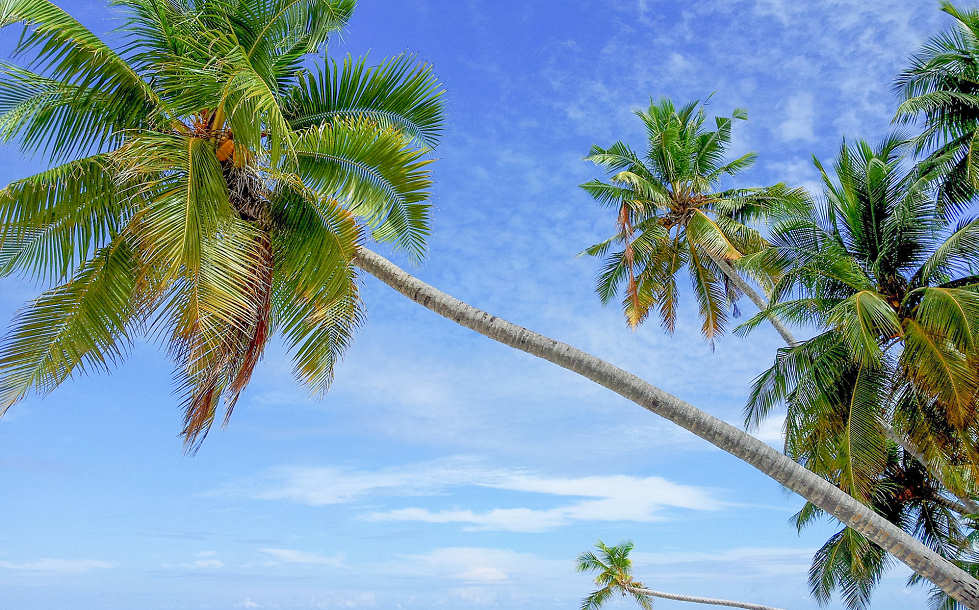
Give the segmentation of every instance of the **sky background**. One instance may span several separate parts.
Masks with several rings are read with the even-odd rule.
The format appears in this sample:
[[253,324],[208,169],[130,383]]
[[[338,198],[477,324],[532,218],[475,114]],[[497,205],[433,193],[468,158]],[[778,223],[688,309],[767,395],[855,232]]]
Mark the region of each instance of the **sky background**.
[[[588,381],[452,325],[366,276],[362,281],[368,316],[325,399],[311,399],[294,383],[278,343],[271,346],[227,429],[213,431],[196,457],[183,455],[169,363],[154,345],[142,345],[110,376],[74,379],[46,398],[23,401],[0,422],[0,610],[245,608],[573,609],[593,583],[573,571],[573,558],[597,541],[635,540],[635,575],[655,589],[758,602],[795,609],[815,608],[806,581],[810,556],[835,529],[828,522],[798,535],[788,521],[803,501],[743,463]],[[368,54],[374,61],[406,50],[434,66],[446,89],[447,127],[435,167],[434,224],[428,259],[409,270],[458,298],[604,357],[721,418],[738,424],[751,378],[770,364],[780,338],[765,326],[746,340],[727,336],[713,349],[700,338],[695,302],[686,290],[675,335],[669,337],[655,323],[630,332],[616,306],[602,307],[591,289],[598,262],[575,254],[611,233],[614,219],[575,186],[600,174],[582,159],[591,145],[623,140],[644,147],[636,110],[660,95],[683,101],[714,94],[707,112],[725,114],[744,106],[751,120],[737,125],[732,155],[757,150],[760,161],[738,184],[787,183],[815,186],[810,157],[831,158],[843,136],[878,139],[888,131],[896,103],[890,84],[911,51],[950,22],[932,1],[850,0],[585,1],[362,0],[334,56]],[[903,587],[908,570],[896,565],[880,585],[874,608],[924,608],[926,592]],[[98,1],[61,0],[61,4],[100,35],[119,25],[121,14]],[[25,158],[10,144],[0,148],[0,184],[44,168],[43,158]],[[38,288],[10,278],[0,282],[0,319],[7,320]],[[780,421],[775,417],[758,434],[777,446]],[[0,33],[0,52],[8,52],[16,29]],[[664,610],[684,605],[662,600]]]

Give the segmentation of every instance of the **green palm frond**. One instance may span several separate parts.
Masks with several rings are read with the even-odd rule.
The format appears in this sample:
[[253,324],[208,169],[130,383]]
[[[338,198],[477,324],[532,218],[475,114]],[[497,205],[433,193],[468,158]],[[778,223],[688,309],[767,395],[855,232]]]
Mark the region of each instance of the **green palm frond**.
[[382,127],[396,128],[416,139],[425,147],[434,148],[438,143],[442,130],[443,120],[440,99],[443,92],[435,79],[429,66],[416,64],[409,56],[401,55],[377,66],[367,67],[364,59],[355,61],[348,56],[340,67],[335,61],[325,69],[301,77],[297,85],[286,94],[287,117],[293,128],[302,129],[346,119],[368,118]]
[[367,119],[341,121],[307,130],[297,139],[296,150],[299,160],[299,174],[314,188],[341,202],[351,213],[363,217],[374,230],[375,238],[384,241],[395,241],[416,257],[423,257],[425,240],[428,233],[428,206],[422,202],[427,198],[427,190],[431,184],[430,173],[425,167],[432,161],[424,158],[425,150],[410,147],[408,138],[398,130],[380,127]]
[[442,129],[441,87],[428,67],[401,55],[375,66],[348,57],[343,64],[309,57],[349,21],[354,0],[116,0],[127,17],[121,49],[110,48],[65,12],[45,0],[0,0],[0,28],[20,22],[27,27],[14,56],[28,59],[28,67],[0,64],[0,139],[49,154],[61,164],[0,189],[0,276],[19,273],[45,283],[59,283],[21,313],[0,350],[0,411],[34,391],[48,392],[74,373],[104,370],[124,357],[125,347],[137,332],[162,342],[175,364],[176,391],[184,406],[184,438],[191,451],[198,449],[224,405],[225,422],[245,390],[270,337],[280,332],[293,356],[297,378],[314,391],[325,390],[363,315],[353,260],[368,231],[419,258],[426,250],[431,151]]
[[160,97],[123,58],[62,9],[47,0],[1,0],[0,5],[0,29],[16,23],[22,23],[27,29],[15,49],[15,57],[36,50],[35,62],[44,66],[53,78],[85,88],[114,93],[127,97],[138,95],[156,104],[160,104]]
[[18,271],[41,281],[63,280],[96,249],[105,246],[122,225],[123,220],[129,212],[125,186],[117,182],[114,166],[110,158],[105,154],[79,159],[12,183],[0,192],[0,277]]
[[826,322],[837,330],[847,343],[850,350],[859,362],[870,365],[878,365],[883,357],[882,342],[903,335],[903,329],[893,306],[884,301],[880,294],[867,290],[862,290],[855,293],[849,298],[836,305],[827,315]]
[[123,130],[137,126],[139,120],[145,120],[149,107],[145,99],[122,92],[107,94],[99,89],[70,84],[0,62],[0,141],[17,141],[22,150],[29,152],[44,150],[52,158],[61,159],[111,148],[121,143]]
[[868,608],[873,590],[879,582],[890,562],[887,554],[856,531],[846,528],[833,536],[816,552],[809,573],[809,582],[812,595],[822,604],[830,602],[834,589],[839,589],[844,603],[851,610],[861,610]]
[[32,390],[42,394],[50,392],[71,375],[79,373],[104,371],[118,362],[124,355],[133,325],[137,320],[138,309],[134,300],[137,280],[134,253],[128,244],[121,241],[97,252],[68,283],[44,293],[21,311],[0,346],[0,415]]
[[727,321],[726,304],[728,300],[721,277],[715,273],[710,263],[709,257],[705,252],[701,251],[691,242],[689,248],[689,257],[688,266],[690,271],[691,285],[698,304],[701,317],[703,320],[702,333],[710,342],[723,332]]
[[293,47],[298,41],[302,43],[302,54],[316,53],[331,34],[340,31],[349,20],[356,4],[355,0],[274,0],[270,2],[237,3],[236,22],[241,24],[237,30],[237,36],[249,59],[275,55],[280,49]]
[[967,426],[975,414],[979,395],[979,377],[975,369],[975,360],[969,359],[968,352],[963,353],[947,342],[942,335],[931,332],[915,319],[907,319],[905,323],[905,348],[902,354],[902,364],[910,378],[921,388],[944,403],[952,424],[961,427]]
[[973,11],[961,11],[948,3],[943,3],[943,10],[956,20],[954,27],[929,39],[911,59],[909,67],[900,74],[894,86],[904,98],[897,110],[896,120],[908,124],[923,123],[923,131],[915,140],[916,151],[928,153],[922,166],[943,167],[938,201],[955,213],[964,208],[979,186],[979,162],[977,130],[979,107],[976,84],[979,80],[979,65],[975,62],[976,50],[979,46],[979,16]]

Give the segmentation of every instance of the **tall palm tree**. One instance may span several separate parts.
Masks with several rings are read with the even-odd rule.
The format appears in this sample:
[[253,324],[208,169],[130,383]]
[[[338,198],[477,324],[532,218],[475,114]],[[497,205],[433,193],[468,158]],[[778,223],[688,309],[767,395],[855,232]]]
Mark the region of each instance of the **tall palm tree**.
[[273,331],[282,333],[293,350],[297,377],[313,388],[322,390],[360,317],[354,267],[369,272],[419,304],[494,339],[574,371],[675,422],[747,462],[861,532],[970,607],[979,607],[979,582],[826,481],[746,433],[593,356],[473,308],[418,280],[363,246],[367,232],[420,256],[428,231],[426,150],[437,141],[441,123],[439,88],[428,69],[399,58],[369,70],[361,61],[304,69],[301,62],[349,17],[353,0],[124,0],[130,15],[128,44],[117,52],[48,0],[0,0],[0,27],[22,22],[29,27],[19,46],[21,54],[34,52],[42,74],[5,65],[0,97],[1,132],[61,164],[8,186],[0,197],[0,245],[5,273],[21,273],[56,285],[22,311],[0,350],[0,411],[32,391],[48,392],[72,375],[107,369],[121,360],[131,342],[145,332],[161,340],[174,356],[185,409],[185,439],[194,447],[211,426],[222,395],[232,407]]
[[[773,315],[789,322],[815,324],[821,332],[803,343],[782,349],[774,365],[756,380],[746,412],[748,423],[757,424],[777,403],[788,405],[787,433],[789,453],[814,466],[827,460],[810,452],[827,449],[831,434],[844,444],[832,450],[848,457],[839,483],[857,498],[870,498],[868,484],[884,464],[884,436],[880,421],[894,422],[924,452],[944,443],[934,443],[948,434],[940,428],[948,423],[968,451],[979,400],[979,278],[970,271],[979,261],[979,218],[965,218],[955,223],[935,208],[930,195],[935,173],[902,170],[901,139],[891,136],[875,148],[863,141],[841,147],[832,176],[816,161],[825,186],[824,202],[809,214],[791,216],[776,225],[771,247],[757,258],[765,265],[783,269],[775,288],[773,305],[741,326],[747,332]],[[800,439],[796,434],[815,434],[819,437]],[[845,409],[844,418],[837,418],[838,409]],[[843,429],[830,424],[835,418]]]
[[[890,137],[875,148],[863,141],[842,146],[831,174],[816,160],[825,188],[825,199],[807,215],[791,215],[775,225],[770,249],[755,257],[767,268],[781,268],[771,307],[742,325],[749,330],[773,315],[789,322],[815,324],[821,332],[807,341],[780,350],[775,364],[755,381],[746,413],[747,424],[756,425],[779,403],[787,407],[785,453],[949,556],[957,557],[955,520],[975,511],[977,449],[975,416],[979,401],[979,279],[971,270],[979,259],[979,218],[966,218],[954,223],[932,198],[937,175],[933,168],[905,170],[898,137]],[[851,529],[836,534],[814,561],[811,583],[818,599],[823,599],[839,584],[850,607],[864,607],[884,565],[883,552]],[[808,505],[799,516],[801,526],[819,511]],[[934,546],[940,529],[948,535],[945,545]],[[926,475],[910,467],[909,460],[923,463]],[[896,432],[901,452],[892,444],[890,432]]]
[[1,0],[0,25],[22,22],[27,28],[15,51],[42,72],[0,64],[0,133],[5,140],[17,139],[25,151],[46,154],[59,165],[0,190],[0,274],[19,273],[54,286],[21,311],[0,348],[0,413],[32,391],[48,392],[73,374],[107,369],[121,360],[133,338],[145,333],[160,340],[176,362],[177,389],[183,400],[186,441],[191,448],[204,438],[223,399],[229,416],[272,334],[279,331],[292,349],[297,378],[314,390],[324,390],[360,316],[354,268],[349,262],[366,235],[393,242],[416,257],[422,256],[428,225],[426,151],[436,143],[441,127],[440,87],[428,68],[401,56],[369,69],[362,60],[304,65],[350,17],[354,0],[176,0],[120,0],[128,16],[125,46],[115,51],[48,0]]
[[898,76],[896,87],[904,98],[897,111],[896,120],[905,123],[922,123],[923,131],[915,140],[917,152],[927,152],[924,163],[937,168],[943,174],[939,199],[946,207],[957,208],[970,199],[979,187],[979,10],[960,10],[949,2],[942,2],[941,9],[955,19],[954,26],[947,31],[931,38],[911,60],[910,66]]
[[[587,159],[607,171],[610,181],[593,180],[580,186],[599,202],[614,209],[617,215],[617,234],[585,250],[589,254],[605,258],[595,289],[604,303],[624,291],[622,303],[628,323],[635,327],[656,307],[664,327],[672,333],[675,324],[678,294],[676,276],[686,266],[703,321],[702,333],[711,341],[724,330],[728,310],[742,294],[747,294],[761,310],[768,304],[734,268],[735,261],[764,247],[765,241],[751,223],[780,209],[797,207],[805,201],[805,190],[787,188],[783,183],[761,188],[734,188],[718,190],[721,180],[738,175],[753,164],[756,153],[747,153],[735,159],[726,159],[733,120],[747,120],[745,110],[735,110],[731,117],[715,117],[713,129],[709,129],[703,103],[695,101],[678,108],[668,99],[663,99],[636,113],[646,129],[647,149],[642,157],[621,140],[607,148],[593,147]],[[795,340],[778,319],[771,321],[789,344]]]
[[772,607],[758,604],[661,592],[648,589],[632,576],[632,563],[629,555],[634,547],[633,542],[625,542],[615,546],[608,546],[601,541],[596,544],[597,553],[590,551],[582,553],[577,559],[577,571],[582,572],[596,572],[595,583],[599,588],[588,595],[581,604],[581,610],[597,610],[617,593],[630,597],[644,610],[649,610],[653,607],[652,598],[661,598],[693,603],[760,610],[779,610]]

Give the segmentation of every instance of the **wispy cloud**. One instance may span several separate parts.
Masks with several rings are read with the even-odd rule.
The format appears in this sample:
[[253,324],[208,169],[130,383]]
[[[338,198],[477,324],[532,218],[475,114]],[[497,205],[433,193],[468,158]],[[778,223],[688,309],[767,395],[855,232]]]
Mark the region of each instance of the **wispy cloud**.
[[329,556],[311,552],[293,549],[277,548],[263,548],[259,551],[272,558],[277,563],[312,565],[326,565],[338,567],[343,564],[343,559],[342,555],[333,555]]
[[725,573],[737,578],[758,578],[806,574],[815,549],[789,546],[773,547],[739,547],[727,549],[713,549],[702,551],[688,551],[634,552],[632,556],[636,572],[640,577],[645,572],[654,572],[659,575],[680,578],[717,578]]
[[451,496],[453,489],[475,487],[577,499],[547,508],[530,508],[521,506],[501,507],[483,511],[410,507],[369,512],[364,518],[373,521],[415,521],[431,523],[458,523],[471,529],[536,532],[585,521],[618,521],[651,522],[665,520],[674,509],[701,511],[719,510],[726,505],[713,490],[691,485],[679,484],[658,476],[604,475],[573,477],[548,476],[525,471],[486,467],[476,460],[465,458],[452,458],[400,467],[371,470],[340,469],[333,467],[286,467],[273,469],[258,482],[236,492],[229,488],[220,493],[245,493],[256,499],[283,500],[314,506],[351,503],[367,498],[394,497]]
[[800,140],[809,141],[815,141],[815,123],[816,119],[814,98],[812,94],[807,92],[803,92],[792,96],[787,100],[784,111],[785,118],[781,123],[779,129],[779,137],[786,141]]
[[117,563],[92,559],[77,559],[44,558],[33,561],[18,562],[6,561],[0,561],[0,569],[39,572],[66,573],[82,573],[99,569],[107,569],[116,567]]
[[495,585],[527,579],[549,579],[559,575],[573,573],[571,561],[548,559],[532,553],[522,553],[507,549],[470,547],[445,547],[423,553],[402,555],[395,561],[383,564],[384,569],[397,576],[424,578],[438,575],[468,585]]

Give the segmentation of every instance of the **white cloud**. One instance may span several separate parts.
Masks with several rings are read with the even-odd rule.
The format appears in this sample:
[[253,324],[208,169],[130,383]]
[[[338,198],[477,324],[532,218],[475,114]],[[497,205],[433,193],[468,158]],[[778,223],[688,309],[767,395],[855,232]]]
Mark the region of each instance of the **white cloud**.
[[502,507],[480,512],[462,509],[439,510],[411,507],[369,513],[365,518],[375,521],[415,521],[433,523],[460,523],[472,529],[522,532],[542,531],[582,521],[620,521],[651,522],[664,520],[668,509],[716,510],[726,506],[710,490],[696,486],[679,484],[657,476],[610,475],[573,477],[544,476],[523,471],[484,467],[472,459],[458,457],[408,466],[370,471],[307,467],[278,468],[271,471],[259,488],[250,492],[251,498],[284,500],[315,506],[349,503],[369,497],[414,497],[444,495],[454,488],[477,487],[579,499],[547,508]]
[[314,565],[323,565],[338,566],[342,565],[343,557],[339,555],[330,556],[309,552],[291,549],[273,548],[261,548],[261,552],[273,558],[276,562],[280,563]]
[[35,561],[22,562],[0,561],[0,569],[60,573],[82,573],[97,569],[107,569],[115,567],[116,563],[99,560],[87,559],[71,559],[43,558]]
[[409,508],[373,513],[367,518],[379,521],[417,521],[431,523],[458,523],[467,525],[470,529],[521,532],[539,532],[567,525],[574,522],[607,521],[655,522],[665,520],[664,509],[681,508],[692,510],[717,510],[724,504],[701,488],[673,483],[660,477],[638,477],[622,475],[569,478],[553,478],[516,474],[502,477],[482,485],[510,491],[519,491],[559,496],[591,498],[551,508],[498,508],[482,512],[467,510],[441,510],[435,511],[419,508]]
[[786,117],[779,126],[779,135],[782,140],[789,141],[797,140],[812,141],[816,140],[815,131],[815,108],[813,94],[806,92],[802,92],[792,96],[787,100],[784,111]]
[[767,417],[756,430],[752,430],[751,434],[763,441],[775,445],[782,445],[784,441],[785,414],[781,415]]
[[495,585],[529,579],[547,579],[573,572],[571,561],[546,559],[534,554],[519,552],[507,549],[468,547],[444,547],[426,553],[401,555],[398,560],[384,565],[382,570],[398,576],[422,578],[435,576],[442,577],[468,585]]
[[724,574],[730,574],[736,578],[753,577],[768,577],[806,574],[813,554],[816,549],[793,547],[738,547],[729,549],[720,549],[705,551],[675,551],[647,552],[637,551],[631,554],[637,575],[654,572],[659,575],[680,578],[716,578]]
[[212,551],[202,552],[197,554],[198,559],[179,563],[165,563],[161,566],[166,569],[199,570],[207,570],[220,569],[225,566],[224,562],[215,557],[216,553]]
[[246,608],[250,609],[263,607],[261,605],[253,601],[250,597],[246,597],[240,601],[235,604],[235,607],[240,608]]

